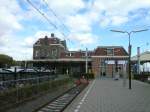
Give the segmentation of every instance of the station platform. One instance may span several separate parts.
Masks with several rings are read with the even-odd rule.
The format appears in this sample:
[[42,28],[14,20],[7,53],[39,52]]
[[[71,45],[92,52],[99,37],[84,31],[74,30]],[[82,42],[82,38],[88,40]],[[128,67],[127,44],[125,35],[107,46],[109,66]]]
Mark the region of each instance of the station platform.
[[128,80],[126,80],[126,84],[125,85],[124,80],[120,79],[118,80],[114,80],[111,78],[103,78],[101,79],[96,79],[90,82],[90,83],[87,88],[85,88],[77,98],[63,111],[66,112],[150,112],[150,84],[147,84],[139,81],[133,80],[132,81],[132,88],[130,91],[128,88]]

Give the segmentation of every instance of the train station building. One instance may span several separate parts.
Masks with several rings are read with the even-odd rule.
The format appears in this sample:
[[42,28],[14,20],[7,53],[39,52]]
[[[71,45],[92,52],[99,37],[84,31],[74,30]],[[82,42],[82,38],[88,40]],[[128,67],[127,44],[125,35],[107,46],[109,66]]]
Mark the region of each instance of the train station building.
[[34,66],[38,67],[43,66],[54,70],[58,73],[64,74],[85,73],[86,65],[86,61],[88,64],[88,72],[93,73],[96,75],[103,74],[104,74],[109,77],[113,77],[114,74],[119,70],[121,75],[123,68],[126,64],[128,59],[128,54],[125,49],[121,46],[99,46],[93,50],[91,51],[81,51],[83,50],[76,51],[72,51],[68,50],[66,43],[66,40],[61,40],[58,38],[57,38],[52,32],[51,37],[46,36],[37,40],[33,46],[33,61],[32,59],[33,66]]

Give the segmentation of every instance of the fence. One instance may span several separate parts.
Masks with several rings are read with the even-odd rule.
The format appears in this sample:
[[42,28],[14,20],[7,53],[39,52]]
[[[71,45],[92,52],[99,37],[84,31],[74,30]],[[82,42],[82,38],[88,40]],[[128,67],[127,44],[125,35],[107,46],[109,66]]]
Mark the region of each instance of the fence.
[[150,79],[150,72],[141,72],[141,74],[134,74],[134,79],[139,80],[145,82],[150,82],[149,77]]
[[39,96],[46,93],[54,90],[58,88],[58,87],[63,85],[69,82],[71,80],[68,78],[64,77],[60,79],[53,76],[40,76],[42,77],[29,78],[25,79],[21,79],[5,81],[1,81],[0,99],[0,111],[4,111],[7,108],[13,107],[12,106],[20,103],[25,101]]
[[16,80],[21,79],[32,78],[44,76],[50,76],[55,75],[56,77],[56,74],[52,72],[24,72],[26,71],[18,72],[10,72],[6,71],[8,72],[0,72],[0,81]]
[[36,85],[43,82],[53,80],[58,76],[51,75],[49,76],[43,76],[31,78],[27,78],[14,80],[0,81],[0,89],[1,91],[5,91],[13,88],[22,87],[28,85]]

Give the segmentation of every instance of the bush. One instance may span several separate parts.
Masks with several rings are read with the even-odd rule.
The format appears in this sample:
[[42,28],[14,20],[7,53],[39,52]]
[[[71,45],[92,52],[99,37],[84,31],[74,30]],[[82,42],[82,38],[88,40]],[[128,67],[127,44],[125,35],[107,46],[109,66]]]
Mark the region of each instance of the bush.
[[82,74],[83,73],[78,72],[74,72],[73,75],[73,77],[78,79],[82,77],[81,73]]
[[9,66],[11,66],[13,62],[13,58],[7,55],[1,54],[0,55],[0,68],[6,67],[6,65]]
[[81,76],[83,76],[87,79],[94,79],[94,73],[86,73]]
[[23,87],[18,88],[14,88],[4,92],[0,92],[0,110],[3,109],[7,108],[8,105],[13,105],[17,103],[15,102],[23,102],[25,100],[33,98],[37,95],[40,95],[42,93],[56,91],[58,87],[59,88],[61,86],[63,86],[69,83],[70,82],[72,82],[72,80],[68,78],[65,79],[57,80],[43,82],[38,84],[30,85],[26,85]]

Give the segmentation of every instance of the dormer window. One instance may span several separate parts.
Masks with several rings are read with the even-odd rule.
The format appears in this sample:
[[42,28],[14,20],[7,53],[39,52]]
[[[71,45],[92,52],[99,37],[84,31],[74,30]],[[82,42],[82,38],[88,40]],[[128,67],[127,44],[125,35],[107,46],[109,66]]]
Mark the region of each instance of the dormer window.
[[72,53],[70,51],[69,56],[72,56]]
[[54,45],[55,44],[59,43],[58,42],[58,41],[55,37],[53,40]]
[[37,45],[41,44],[40,43],[40,41],[38,41],[34,44]]
[[107,55],[109,56],[113,56],[114,54],[114,49],[110,48],[108,48],[107,51]]
[[67,55],[65,56],[69,56],[69,57],[73,56],[73,53],[70,52],[65,54]]

